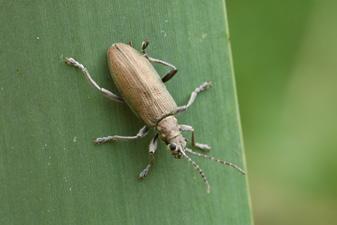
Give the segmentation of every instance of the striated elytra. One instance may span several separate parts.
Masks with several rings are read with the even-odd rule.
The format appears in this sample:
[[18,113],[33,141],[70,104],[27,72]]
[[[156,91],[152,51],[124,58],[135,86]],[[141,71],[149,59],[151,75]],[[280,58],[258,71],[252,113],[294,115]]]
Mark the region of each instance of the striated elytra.
[[148,59],[130,46],[122,43],[112,44],[107,53],[109,69],[114,82],[121,94],[124,100],[135,113],[139,117],[143,120],[146,125],[153,127],[162,119],[167,116],[172,114],[176,111],[177,106],[174,100],[166,88],[160,77]]

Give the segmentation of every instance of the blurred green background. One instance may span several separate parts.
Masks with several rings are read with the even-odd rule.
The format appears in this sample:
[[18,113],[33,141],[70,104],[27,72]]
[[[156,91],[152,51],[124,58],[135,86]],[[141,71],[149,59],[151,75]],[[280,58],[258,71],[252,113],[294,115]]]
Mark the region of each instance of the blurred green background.
[[233,54],[244,137],[246,149],[254,215],[256,225],[301,224],[309,225],[313,224],[326,225],[337,224],[337,172],[337,70],[337,1],[299,0],[272,1],[268,0],[247,1],[227,0]]

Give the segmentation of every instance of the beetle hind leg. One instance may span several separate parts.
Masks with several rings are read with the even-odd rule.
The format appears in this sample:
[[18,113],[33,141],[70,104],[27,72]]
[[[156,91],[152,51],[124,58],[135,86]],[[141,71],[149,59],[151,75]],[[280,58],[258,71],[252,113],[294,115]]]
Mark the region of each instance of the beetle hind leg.
[[149,42],[148,40],[144,40],[141,45],[141,51],[148,60],[152,63],[157,63],[168,67],[172,69],[168,72],[161,78],[163,82],[166,82],[172,78],[177,72],[178,71],[176,67],[173,65],[169,63],[162,60],[153,58],[147,55],[145,49],[149,46]]
[[177,68],[173,65],[169,63],[162,60],[153,58],[148,56],[149,55],[145,55],[150,62],[153,63],[157,63],[168,67],[172,69],[164,75],[161,79],[164,83],[168,81],[178,72]]
[[148,133],[149,130],[147,126],[143,126],[138,132],[135,136],[123,136],[115,135],[111,136],[101,137],[94,139],[94,143],[99,144],[107,143],[109,142],[122,141],[133,140],[145,137]]
[[152,139],[149,146],[149,159],[148,163],[144,169],[140,172],[138,178],[141,179],[145,178],[149,173],[150,169],[153,165],[154,161],[154,155],[157,149],[158,143],[158,134],[156,134]]

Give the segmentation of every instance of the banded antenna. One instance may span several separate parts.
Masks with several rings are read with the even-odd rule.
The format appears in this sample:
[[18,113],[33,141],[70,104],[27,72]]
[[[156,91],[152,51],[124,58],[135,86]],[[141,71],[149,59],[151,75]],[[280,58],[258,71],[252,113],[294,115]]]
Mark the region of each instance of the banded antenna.
[[186,159],[193,165],[194,169],[198,171],[203,180],[207,187],[207,193],[210,193],[210,185],[206,176],[198,164],[195,162],[182,150],[181,152]]
[[243,175],[247,174],[246,173],[245,171],[235,164],[230,162],[218,159],[214,157],[203,154],[196,152],[195,152],[190,149],[187,148],[184,150],[194,155],[201,157],[203,157],[210,160],[217,162],[226,166],[227,166],[231,167],[235,169]]

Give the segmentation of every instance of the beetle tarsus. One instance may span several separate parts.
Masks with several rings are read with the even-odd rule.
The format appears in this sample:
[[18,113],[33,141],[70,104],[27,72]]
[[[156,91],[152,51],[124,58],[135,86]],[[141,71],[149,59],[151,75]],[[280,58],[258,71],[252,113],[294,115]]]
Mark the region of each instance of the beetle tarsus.
[[85,68],[82,64],[78,62],[73,58],[69,57],[70,58],[65,58],[65,63],[69,65],[71,65],[80,69],[84,69]]
[[150,169],[152,165],[150,164],[149,164],[139,173],[138,178],[139,179],[144,179],[147,175],[148,177],[148,175],[150,171]]
[[201,92],[206,90],[210,88],[211,86],[212,88],[212,82],[211,81],[207,81],[205,82],[199,86],[199,91],[197,92]]
[[94,143],[97,144],[104,144],[104,143],[116,141],[113,137],[114,136],[109,136],[105,137],[100,137],[93,140]]
[[196,143],[193,145],[192,146],[205,151],[208,152],[211,150],[211,146],[210,146],[206,144],[198,143]]

